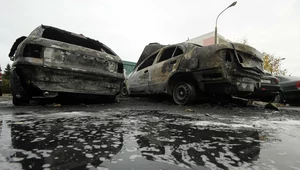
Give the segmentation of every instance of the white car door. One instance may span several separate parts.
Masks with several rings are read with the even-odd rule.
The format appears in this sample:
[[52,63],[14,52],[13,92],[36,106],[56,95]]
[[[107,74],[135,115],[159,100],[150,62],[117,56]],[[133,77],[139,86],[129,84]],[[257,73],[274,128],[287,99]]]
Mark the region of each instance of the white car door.
[[165,91],[166,89],[167,82],[170,75],[175,71],[176,71],[179,65],[180,59],[182,58],[183,54],[183,50],[178,46],[172,46],[162,50],[162,51],[157,58],[158,58],[158,61],[154,64],[153,64],[149,70],[150,71],[149,84],[150,91],[153,93],[161,93]]
[[156,53],[155,53],[148,57],[138,66],[137,67],[132,74],[128,79],[128,88],[131,94],[145,94],[149,93],[149,67],[150,69],[158,53],[157,51]]

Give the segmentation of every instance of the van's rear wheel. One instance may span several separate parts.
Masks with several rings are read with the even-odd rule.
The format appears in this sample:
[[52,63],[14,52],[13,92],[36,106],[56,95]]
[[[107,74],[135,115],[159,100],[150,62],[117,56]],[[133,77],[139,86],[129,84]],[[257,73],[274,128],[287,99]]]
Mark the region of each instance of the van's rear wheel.
[[12,101],[13,105],[17,106],[21,106],[24,105],[29,104],[29,100],[23,100],[19,98],[17,98],[17,97],[13,95],[13,100]]
[[176,84],[173,90],[173,99],[175,103],[179,105],[183,105],[190,104],[194,102],[196,98],[196,91],[194,85],[184,82],[180,82]]

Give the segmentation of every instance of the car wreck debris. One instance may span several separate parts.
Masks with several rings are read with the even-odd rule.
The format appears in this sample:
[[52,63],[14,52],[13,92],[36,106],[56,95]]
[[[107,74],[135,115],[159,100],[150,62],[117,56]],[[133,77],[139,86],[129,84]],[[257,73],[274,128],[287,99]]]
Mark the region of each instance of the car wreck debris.
[[9,55],[14,61],[11,71],[11,84],[13,99],[13,103],[16,105],[26,102],[30,99],[37,97],[52,98],[62,93],[82,94],[106,96],[113,98],[120,92],[120,86],[124,79],[123,70],[123,64],[121,59],[107,46],[100,42],[87,37],[49,26],[42,25],[38,27],[26,38],[22,37],[16,41],[11,50]]

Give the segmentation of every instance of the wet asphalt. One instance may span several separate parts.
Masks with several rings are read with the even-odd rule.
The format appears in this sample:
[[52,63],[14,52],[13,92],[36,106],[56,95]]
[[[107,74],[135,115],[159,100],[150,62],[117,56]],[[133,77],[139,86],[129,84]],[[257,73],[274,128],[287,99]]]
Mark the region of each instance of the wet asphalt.
[[9,99],[0,101],[0,169],[79,169],[98,169],[102,170],[113,169],[197,169],[288,169],[295,170],[300,169],[300,113],[297,109],[283,108],[279,111],[268,110],[258,107],[247,107],[231,103],[197,103],[191,106],[176,106],[170,100],[162,99],[137,98],[122,98],[116,103],[78,104],[65,105],[55,104],[35,105],[16,107],[12,105]]

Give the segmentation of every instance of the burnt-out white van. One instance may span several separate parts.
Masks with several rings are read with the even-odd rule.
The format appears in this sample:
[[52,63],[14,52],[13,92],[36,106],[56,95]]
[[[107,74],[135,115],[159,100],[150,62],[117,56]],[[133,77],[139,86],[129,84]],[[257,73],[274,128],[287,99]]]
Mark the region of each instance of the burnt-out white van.
[[9,55],[13,61],[11,72],[11,89],[13,97],[13,104],[18,105],[26,103],[33,98],[52,98],[62,94],[94,95],[107,97],[113,100],[120,91],[120,86],[124,79],[123,70],[123,65],[122,61],[118,55],[108,47],[99,41],[91,39],[80,34],[73,33],[50,26],[41,25],[34,30],[28,37],[21,37],[16,40],[12,47]]

